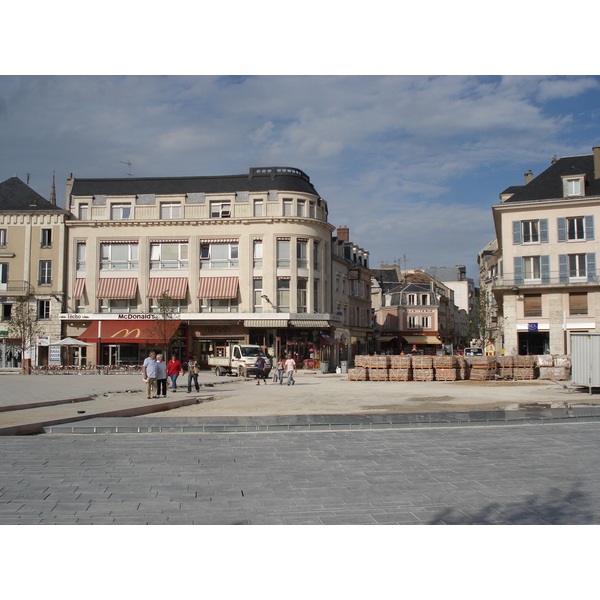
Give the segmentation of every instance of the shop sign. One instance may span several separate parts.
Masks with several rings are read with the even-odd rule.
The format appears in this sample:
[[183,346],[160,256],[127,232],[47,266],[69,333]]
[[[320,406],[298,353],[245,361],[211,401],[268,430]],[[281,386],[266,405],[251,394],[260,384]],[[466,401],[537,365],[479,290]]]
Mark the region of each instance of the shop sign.
[[528,331],[533,332],[537,332],[538,330],[538,323],[528,323]]
[[37,346],[49,346],[50,342],[50,337],[48,336],[38,336],[37,339]]

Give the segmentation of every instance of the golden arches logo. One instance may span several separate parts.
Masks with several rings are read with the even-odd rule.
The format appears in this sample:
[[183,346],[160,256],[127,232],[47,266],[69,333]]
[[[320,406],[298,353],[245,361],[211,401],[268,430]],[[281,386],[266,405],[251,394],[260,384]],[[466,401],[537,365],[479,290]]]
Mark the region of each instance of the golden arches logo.
[[[139,328],[131,329],[123,328],[112,335],[111,338],[121,337],[126,338],[132,337],[139,338],[141,333]],[[122,332],[126,332],[122,335],[118,335],[122,333]]]

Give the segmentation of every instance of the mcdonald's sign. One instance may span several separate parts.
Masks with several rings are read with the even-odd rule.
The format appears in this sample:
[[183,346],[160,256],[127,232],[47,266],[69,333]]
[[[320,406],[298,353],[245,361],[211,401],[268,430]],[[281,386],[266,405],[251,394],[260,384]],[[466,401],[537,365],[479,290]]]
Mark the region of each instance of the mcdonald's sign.
[[139,338],[141,334],[140,328],[129,329],[123,328],[111,335],[110,338],[127,338],[125,339],[134,338]]

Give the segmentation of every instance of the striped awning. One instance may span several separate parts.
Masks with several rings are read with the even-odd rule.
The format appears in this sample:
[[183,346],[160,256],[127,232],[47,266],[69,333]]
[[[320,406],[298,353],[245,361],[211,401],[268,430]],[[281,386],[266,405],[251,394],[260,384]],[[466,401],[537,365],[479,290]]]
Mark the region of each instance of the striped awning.
[[150,278],[147,294],[147,298],[160,298],[164,292],[172,299],[186,299],[187,295],[187,289],[188,279],[183,277],[176,277],[174,278]]
[[204,277],[199,280],[198,298],[205,299],[226,299],[237,298],[239,285],[239,281],[238,277]]
[[279,319],[280,320],[272,319],[254,319],[250,320],[244,320],[244,326],[250,328],[283,328],[287,327],[287,320]]
[[98,299],[135,299],[137,292],[137,278],[107,278],[99,280],[97,295]]
[[82,297],[85,286],[85,278],[77,278],[75,284],[73,297],[78,300]]
[[317,320],[290,320],[289,324],[291,327],[304,328],[329,328],[330,326],[329,321]]
[[442,343],[437,337],[433,336],[421,335],[423,336],[404,336],[405,341],[410,344],[422,344],[441,345]]

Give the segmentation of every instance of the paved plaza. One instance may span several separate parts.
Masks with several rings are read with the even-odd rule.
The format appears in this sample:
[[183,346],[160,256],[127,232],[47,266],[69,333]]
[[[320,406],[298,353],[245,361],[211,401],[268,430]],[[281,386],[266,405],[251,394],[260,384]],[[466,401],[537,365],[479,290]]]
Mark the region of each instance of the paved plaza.
[[315,431],[189,434],[36,435],[0,437],[0,524],[212,524],[216,525],[295,524],[596,524],[600,522],[600,462],[597,449],[600,442],[600,423],[579,423],[360,431]]

